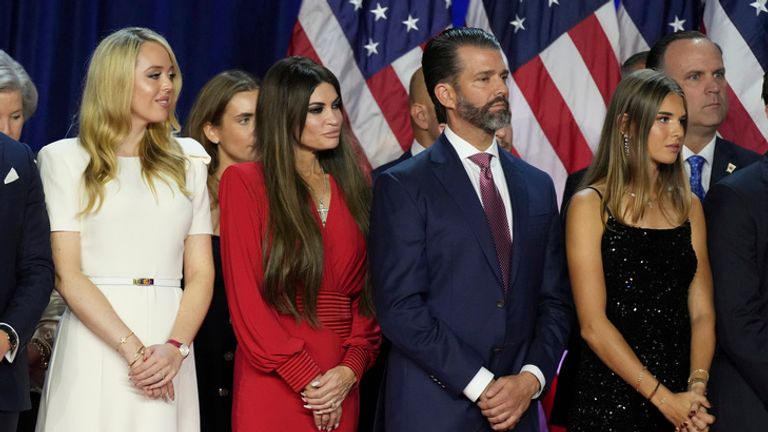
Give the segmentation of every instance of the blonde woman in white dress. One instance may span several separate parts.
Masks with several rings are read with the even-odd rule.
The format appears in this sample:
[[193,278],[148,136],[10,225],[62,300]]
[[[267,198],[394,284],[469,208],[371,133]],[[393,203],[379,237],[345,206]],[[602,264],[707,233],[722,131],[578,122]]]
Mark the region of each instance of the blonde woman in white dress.
[[[37,425],[37,431],[142,431],[198,431],[199,423],[194,357],[188,352],[211,299],[213,272],[210,235],[212,231],[206,182],[207,154],[196,141],[171,136],[178,123],[173,113],[182,82],[175,56],[165,39],[148,29],[126,28],[111,34],[100,43],[91,59],[81,105],[79,137],[53,143],[40,150],[39,161],[50,215],[57,288],[69,306],[62,319],[43,395]],[[179,285],[183,275],[184,291]]]

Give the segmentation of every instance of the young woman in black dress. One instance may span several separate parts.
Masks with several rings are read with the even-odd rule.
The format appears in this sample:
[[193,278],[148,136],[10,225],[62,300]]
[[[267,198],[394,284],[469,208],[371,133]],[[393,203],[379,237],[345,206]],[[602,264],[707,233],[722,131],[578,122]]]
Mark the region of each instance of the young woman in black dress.
[[597,152],[583,182],[584,188],[572,198],[567,214],[566,237],[569,271],[583,340],[568,431],[662,431],[667,430],[706,431],[715,419],[706,412],[710,406],[705,396],[709,370],[715,343],[711,276],[706,247],[705,226],[701,203],[692,194],[686,181],[680,155],[685,137],[687,111],[684,94],[675,82],[657,71],[643,70],[626,77],[618,86],[609,107]]

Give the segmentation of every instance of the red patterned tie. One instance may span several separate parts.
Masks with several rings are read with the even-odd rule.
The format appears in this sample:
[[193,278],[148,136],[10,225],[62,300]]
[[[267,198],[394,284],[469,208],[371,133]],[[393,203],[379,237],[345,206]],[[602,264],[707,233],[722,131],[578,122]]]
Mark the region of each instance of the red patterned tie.
[[469,159],[480,167],[480,184],[481,198],[487,221],[493,237],[501,272],[503,276],[504,288],[505,294],[508,287],[509,281],[511,249],[511,241],[509,227],[506,215],[505,207],[499,192],[495,185],[490,165],[492,155],[488,153],[479,153],[469,157]]

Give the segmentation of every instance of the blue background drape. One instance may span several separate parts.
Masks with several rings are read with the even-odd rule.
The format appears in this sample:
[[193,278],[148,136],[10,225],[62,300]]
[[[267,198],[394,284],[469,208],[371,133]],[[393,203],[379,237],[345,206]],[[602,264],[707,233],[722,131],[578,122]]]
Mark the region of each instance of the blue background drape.
[[[275,61],[285,56],[302,0],[137,0],[127,1],[89,0],[0,0],[0,47],[21,63],[37,86],[40,96],[37,112],[25,125],[21,139],[36,150],[46,144],[61,138],[77,135],[76,120],[83,81],[91,53],[102,38],[113,31],[126,26],[141,26],[153,29],[166,37],[178,58],[184,81],[177,111],[183,121],[197,93],[204,83],[220,71],[239,67],[261,77]],[[463,24],[468,0],[453,0],[454,25]]]

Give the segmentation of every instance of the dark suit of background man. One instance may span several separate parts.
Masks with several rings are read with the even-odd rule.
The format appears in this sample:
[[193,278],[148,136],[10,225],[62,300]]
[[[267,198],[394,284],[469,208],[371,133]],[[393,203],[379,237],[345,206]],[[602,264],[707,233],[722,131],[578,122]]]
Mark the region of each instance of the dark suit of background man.
[[53,287],[53,268],[51,256],[49,223],[40,178],[30,149],[0,133],[0,188],[0,432],[15,431],[19,412],[30,408],[29,377],[25,345],[31,337],[38,320],[47,304]]
[[[746,167],[760,158],[758,154],[717,136],[717,130],[724,120],[728,110],[727,85],[721,49],[704,34],[694,31],[687,31],[667,34],[652,47],[647,60],[647,66],[665,73],[677,82],[685,93],[688,111],[688,122],[682,155],[691,184],[692,191],[703,200],[703,194],[719,181],[736,170]],[[699,184],[692,168],[696,157],[703,157]]]
[[[717,317],[716,330],[718,344],[711,368],[710,389],[709,395],[716,421],[711,431],[763,432],[768,426],[768,153],[760,161],[728,177],[711,188],[704,205],[708,229],[708,244],[714,284],[714,297]],[[768,75],[765,75],[763,89],[763,98],[768,116]]]
[[[561,228],[556,205],[556,194],[550,177],[497,147],[493,132],[509,123],[508,73],[496,38],[478,29],[457,28],[446,31],[427,43],[422,60],[426,85],[440,117],[447,118],[447,128],[431,148],[383,173],[376,181],[369,239],[369,253],[377,311],[383,332],[391,342],[385,388],[386,431],[400,432],[509,430],[538,432],[537,398],[553,377],[568,336],[573,310],[566,273]],[[480,168],[490,155],[490,168]]]

